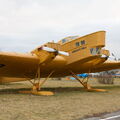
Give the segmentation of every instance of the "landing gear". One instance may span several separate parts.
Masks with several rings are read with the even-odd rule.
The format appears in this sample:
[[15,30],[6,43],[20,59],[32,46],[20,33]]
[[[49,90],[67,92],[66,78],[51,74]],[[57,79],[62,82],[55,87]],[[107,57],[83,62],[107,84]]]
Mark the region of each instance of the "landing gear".
[[82,85],[86,90],[92,92],[90,91],[102,92],[106,92],[106,90],[104,89],[97,89],[93,88],[88,84],[89,76],[87,77],[86,82],[84,77],[83,80],[80,80],[79,78],[74,72],[70,71],[70,72],[74,78],[82,84]]
[[42,82],[40,79],[40,67],[38,67],[38,68],[35,79],[34,80],[34,81],[29,80],[29,81],[33,86],[31,91],[20,91],[20,93],[30,93],[36,95],[46,95],[46,96],[50,95],[54,95],[54,93],[50,91],[42,91],[41,88],[44,83],[48,80],[49,77],[50,79],[50,77],[54,72],[53,70],[47,77],[47,78],[45,78]]

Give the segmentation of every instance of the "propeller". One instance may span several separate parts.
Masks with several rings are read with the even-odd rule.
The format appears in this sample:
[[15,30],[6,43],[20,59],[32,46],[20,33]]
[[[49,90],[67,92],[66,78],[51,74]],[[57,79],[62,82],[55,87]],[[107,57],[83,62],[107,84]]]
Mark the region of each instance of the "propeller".
[[113,53],[112,52],[110,57],[109,55],[109,58],[115,60],[115,61],[119,61],[120,59],[116,57],[117,56]]
[[60,51],[57,50],[52,48],[46,47],[41,47],[41,49],[47,51],[48,52],[52,52],[58,54],[64,55],[65,56],[69,56],[69,53],[68,52]]
[[118,60],[114,53],[111,53],[111,54],[114,58],[115,62],[116,61]]
[[116,57],[117,56],[113,53],[110,53],[110,56],[104,55],[106,54],[101,55],[101,58],[104,58],[112,60],[119,61],[120,59]]

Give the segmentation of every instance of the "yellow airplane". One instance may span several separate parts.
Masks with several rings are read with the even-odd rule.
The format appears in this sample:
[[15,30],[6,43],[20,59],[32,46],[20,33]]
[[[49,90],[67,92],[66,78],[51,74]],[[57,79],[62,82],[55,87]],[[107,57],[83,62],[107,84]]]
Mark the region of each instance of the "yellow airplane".
[[[6,52],[0,52],[0,83],[13,82],[23,81],[28,80],[33,84],[33,88],[30,92],[34,94],[45,94],[49,95],[54,93],[50,92],[44,92],[40,90],[42,85],[45,83],[48,78],[52,77],[61,77],[68,76],[72,75],[74,77],[83,85],[86,90],[91,91],[105,91],[91,88],[88,84],[88,78],[86,81],[82,81],[78,78],[76,74],[87,73],[92,73],[116,69],[120,68],[120,62],[116,61],[109,61],[108,59],[110,55],[109,51],[104,49],[105,45],[105,31],[99,31],[82,37],[76,36],[70,36],[61,40],[57,43],[51,42],[49,42],[39,47],[27,54],[14,53]],[[46,78],[42,81],[41,82],[41,78]]]

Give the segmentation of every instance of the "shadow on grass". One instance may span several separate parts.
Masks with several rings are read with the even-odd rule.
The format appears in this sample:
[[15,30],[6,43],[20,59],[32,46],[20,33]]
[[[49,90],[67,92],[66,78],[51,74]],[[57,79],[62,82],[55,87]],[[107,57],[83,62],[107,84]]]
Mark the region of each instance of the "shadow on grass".
[[[52,88],[46,87],[48,88],[43,88],[40,90],[45,91],[50,91],[60,93],[67,92],[80,91],[82,92],[85,91],[82,87],[58,87],[54,88],[56,87]],[[8,89],[2,89],[0,90],[0,94],[18,94],[20,90],[21,91],[29,91],[32,89],[28,88],[22,88],[16,89],[18,88],[14,89],[10,89],[12,88]]]
[[[40,89],[43,91],[50,91],[58,93],[69,92],[74,92],[78,91],[82,93],[87,91],[82,87],[58,87],[50,88],[52,87],[47,87],[45,88]],[[22,94],[18,92],[21,91],[29,91],[32,89],[28,88],[22,88],[16,89],[18,88],[14,89],[11,88],[7,89],[1,89],[0,91],[0,95],[3,94],[19,94],[17,93]],[[109,91],[109,90],[114,89],[120,89],[120,86],[116,86],[112,85],[114,86],[97,86],[93,88],[104,89],[105,89]]]

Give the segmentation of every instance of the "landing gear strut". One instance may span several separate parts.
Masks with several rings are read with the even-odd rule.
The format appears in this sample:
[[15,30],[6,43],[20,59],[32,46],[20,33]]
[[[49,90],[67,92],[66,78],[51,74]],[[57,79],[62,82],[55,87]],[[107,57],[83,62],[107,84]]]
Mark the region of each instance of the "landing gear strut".
[[88,83],[89,78],[88,76],[86,82],[84,77],[83,80],[80,80],[79,78],[74,72],[70,71],[70,72],[74,78],[82,84],[82,85],[86,90],[91,92],[92,91],[101,92],[105,92],[107,90],[103,89],[96,89],[91,87]]
[[41,82],[40,75],[40,67],[38,67],[38,68],[35,79],[34,80],[34,81],[29,80],[29,81],[33,86],[31,91],[20,91],[20,93],[30,93],[36,95],[46,95],[46,96],[50,95],[54,95],[54,93],[50,91],[41,91],[41,88],[44,83],[48,80],[49,77],[50,79],[50,77],[54,72],[53,70],[47,77],[47,78],[46,78],[42,81]]

